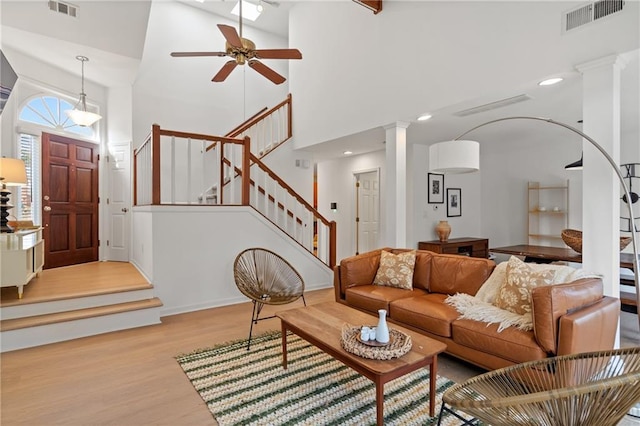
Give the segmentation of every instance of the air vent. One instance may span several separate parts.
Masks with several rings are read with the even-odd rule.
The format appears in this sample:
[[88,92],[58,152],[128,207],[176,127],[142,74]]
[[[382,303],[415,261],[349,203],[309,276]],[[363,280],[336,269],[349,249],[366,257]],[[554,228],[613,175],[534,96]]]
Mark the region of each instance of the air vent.
[[50,0],[48,3],[50,10],[61,13],[68,16],[76,18],[77,16],[78,6],[72,5],[72,4],[60,1],[56,1]]
[[602,18],[621,11],[623,10],[625,2],[622,0],[600,0],[579,7],[564,13],[563,31],[569,31]]
[[513,97],[507,98],[471,108],[459,111],[452,114],[459,117],[463,117],[474,114],[491,110],[499,108],[521,102],[532,99],[531,97],[525,94],[521,94]]

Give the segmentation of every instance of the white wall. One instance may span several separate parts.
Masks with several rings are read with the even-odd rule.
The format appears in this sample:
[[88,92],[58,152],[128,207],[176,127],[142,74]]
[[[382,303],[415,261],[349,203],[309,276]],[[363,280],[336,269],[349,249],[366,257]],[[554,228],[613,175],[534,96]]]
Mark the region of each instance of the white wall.
[[[156,294],[164,304],[161,311],[162,316],[242,302],[248,300],[237,290],[233,275],[233,264],[236,257],[241,251],[251,247],[261,247],[274,251],[290,262],[303,278],[307,290],[331,287],[333,276],[331,270],[298,244],[283,234],[250,207],[203,207],[199,208],[177,207],[138,207],[133,210],[135,228],[140,229],[139,237],[134,242],[132,262],[153,282]],[[149,245],[151,245],[153,263],[149,258]]]
[[619,16],[565,36],[561,33],[561,14],[579,2],[479,2],[398,1],[386,2],[384,11],[376,16],[348,2],[330,2],[308,1],[291,8],[289,42],[307,54],[304,60],[291,64],[291,91],[298,96],[295,122],[300,146],[306,146],[402,120],[410,121],[420,114],[508,88],[513,88],[554,73],[574,70],[574,65],[611,53],[611,48],[621,53],[638,48],[637,25],[638,2],[626,2],[627,11]]

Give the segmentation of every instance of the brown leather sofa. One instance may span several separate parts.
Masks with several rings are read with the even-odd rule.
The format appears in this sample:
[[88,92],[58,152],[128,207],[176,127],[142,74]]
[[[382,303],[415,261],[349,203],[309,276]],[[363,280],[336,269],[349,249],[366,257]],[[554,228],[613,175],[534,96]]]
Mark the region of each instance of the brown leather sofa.
[[343,259],[334,269],[334,284],[336,301],[375,315],[378,309],[386,309],[390,322],[399,324],[447,344],[447,353],[489,370],[552,356],[613,348],[619,314],[620,304],[617,298],[603,296],[602,280],[595,278],[587,278],[568,283],[535,288],[532,292],[533,331],[524,331],[511,326],[498,333],[498,325],[466,319],[460,319],[457,310],[444,302],[447,297],[458,292],[474,295],[493,271],[495,264],[492,260],[454,255],[437,254],[429,251],[417,250],[413,279],[413,289],[408,290],[372,284],[378,268],[381,250],[387,250],[395,254],[408,250],[385,248]]

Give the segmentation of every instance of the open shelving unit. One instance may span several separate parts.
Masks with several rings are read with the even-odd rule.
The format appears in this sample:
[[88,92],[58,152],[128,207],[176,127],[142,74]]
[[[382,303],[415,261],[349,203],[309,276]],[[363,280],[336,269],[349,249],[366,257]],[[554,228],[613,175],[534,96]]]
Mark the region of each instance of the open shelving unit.
[[569,227],[568,221],[569,215],[569,180],[564,182],[549,184],[543,184],[533,181],[528,181],[528,244],[533,245],[565,247],[561,237],[562,230]]

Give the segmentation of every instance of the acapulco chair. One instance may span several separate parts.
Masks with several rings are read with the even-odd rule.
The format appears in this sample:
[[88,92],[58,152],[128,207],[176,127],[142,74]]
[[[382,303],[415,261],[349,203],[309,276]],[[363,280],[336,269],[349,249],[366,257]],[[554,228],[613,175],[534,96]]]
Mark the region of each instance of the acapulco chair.
[[259,318],[264,305],[281,305],[291,303],[301,298],[306,307],[306,302],[304,298],[304,282],[301,276],[290,263],[277,254],[269,250],[261,248],[249,248],[240,253],[234,261],[234,279],[239,291],[249,298],[253,304],[253,310],[247,347],[249,351],[251,342],[253,326],[262,320],[276,317],[274,316]]
[[[462,383],[454,385],[443,394],[443,401],[438,426],[446,412],[462,419],[464,425],[476,425],[479,420],[493,426],[507,425],[511,426],[520,425],[577,426],[595,425],[599,426],[616,425],[640,399],[640,347],[636,347],[560,356],[525,363],[497,370],[474,377]],[[467,421],[445,405],[477,417]]]

